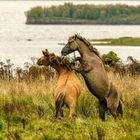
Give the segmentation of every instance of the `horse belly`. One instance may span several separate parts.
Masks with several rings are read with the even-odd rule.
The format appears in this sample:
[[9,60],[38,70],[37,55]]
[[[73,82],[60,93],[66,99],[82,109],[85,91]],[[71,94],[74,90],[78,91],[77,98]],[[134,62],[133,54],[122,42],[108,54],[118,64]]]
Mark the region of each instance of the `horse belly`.
[[103,98],[108,96],[109,88],[109,81],[108,81],[102,77],[99,78],[98,75],[94,76],[90,75],[92,74],[87,74],[82,76],[84,77],[84,78],[87,86],[90,92],[94,95],[99,98],[103,97]]

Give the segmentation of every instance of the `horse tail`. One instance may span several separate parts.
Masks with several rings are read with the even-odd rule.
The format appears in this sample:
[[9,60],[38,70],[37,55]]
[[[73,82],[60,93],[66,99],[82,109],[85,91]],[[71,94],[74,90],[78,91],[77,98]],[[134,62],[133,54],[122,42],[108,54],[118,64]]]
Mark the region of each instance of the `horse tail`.
[[58,97],[55,103],[56,109],[56,117],[58,113],[62,107],[63,106],[65,94],[62,92],[61,92]]

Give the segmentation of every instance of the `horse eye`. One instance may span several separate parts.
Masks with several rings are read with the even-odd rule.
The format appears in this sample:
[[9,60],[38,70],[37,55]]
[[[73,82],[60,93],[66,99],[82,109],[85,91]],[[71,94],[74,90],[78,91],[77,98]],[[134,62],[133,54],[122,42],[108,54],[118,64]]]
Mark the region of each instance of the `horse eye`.
[[69,45],[70,44],[75,41],[69,41]]

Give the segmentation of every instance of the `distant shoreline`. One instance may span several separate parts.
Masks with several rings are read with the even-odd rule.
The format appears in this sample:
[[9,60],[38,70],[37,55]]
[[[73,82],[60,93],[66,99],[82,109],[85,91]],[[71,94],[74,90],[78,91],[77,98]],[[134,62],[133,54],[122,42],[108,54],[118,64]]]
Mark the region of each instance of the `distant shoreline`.
[[56,24],[60,25],[58,24],[65,25],[66,24],[71,25],[75,25],[84,24],[89,25],[87,24],[91,25],[98,24],[103,24],[101,23],[100,23],[94,20],[68,20],[70,19],[62,20],[52,20],[54,19],[50,20],[46,19],[48,20],[39,19],[41,20],[37,19],[37,20],[32,19],[34,20],[29,20],[25,23],[28,24],[53,24],[58,25]]
[[26,24],[42,25],[51,25],[49,24],[54,25],[140,25],[140,24],[132,23],[126,23],[128,24],[124,23],[105,23],[99,22],[95,20],[85,20],[79,19],[81,20],[74,20],[76,19],[72,20],[71,19],[69,20],[70,19],[60,20],[52,20],[54,19],[50,20],[51,19],[47,20],[49,19],[45,20],[41,19],[34,20],[36,19],[31,19],[27,21]]
[[92,25],[96,24],[113,25],[140,25],[140,6],[135,7],[133,6],[123,5],[117,4],[119,5],[91,5],[93,4],[89,5],[83,4],[75,5],[71,3],[65,3],[62,5],[48,7],[44,7],[38,6],[34,7],[27,11],[25,13],[27,19],[26,22],[28,24],[87,24]]

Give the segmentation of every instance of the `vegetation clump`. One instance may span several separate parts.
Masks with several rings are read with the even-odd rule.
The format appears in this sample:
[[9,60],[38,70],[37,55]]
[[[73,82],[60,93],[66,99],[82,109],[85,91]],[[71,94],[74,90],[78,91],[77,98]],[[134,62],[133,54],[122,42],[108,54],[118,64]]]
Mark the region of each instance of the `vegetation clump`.
[[115,52],[111,51],[106,54],[103,54],[102,59],[103,57],[103,61],[105,62],[105,64],[109,65],[113,62],[118,62],[120,59]]
[[[118,4],[116,5],[92,5],[84,4],[80,5],[75,5],[72,3],[66,3],[63,5],[47,7],[42,7],[38,6],[33,8],[25,13],[27,18],[27,23],[30,24],[47,24],[51,23],[52,24],[77,23],[79,24],[81,20],[81,23],[90,24],[140,24],[140,6],[131,6]],[[88,22],[85,21],[88,20]]]

